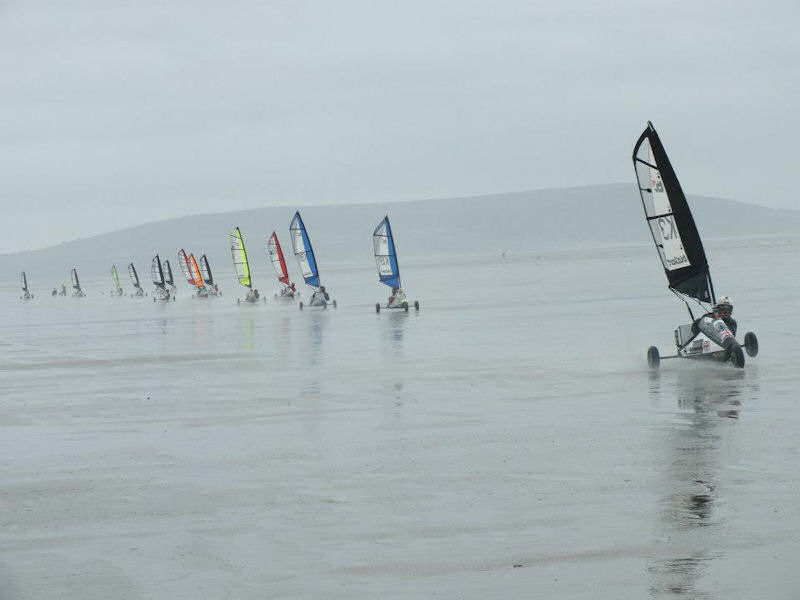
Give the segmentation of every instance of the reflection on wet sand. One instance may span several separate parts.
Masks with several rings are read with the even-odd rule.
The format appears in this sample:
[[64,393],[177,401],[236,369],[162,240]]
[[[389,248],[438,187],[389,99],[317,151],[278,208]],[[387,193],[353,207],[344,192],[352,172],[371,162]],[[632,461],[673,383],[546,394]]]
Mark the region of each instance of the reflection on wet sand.
[[248,315],[242,317],[241,323],[242,325],[242,335],[241,337],[242,349],[249,352],[252,352],[254,348],[254,321],[252,316]]
[[748,382],[744,371],[703,366],[690,368],[666,376],[651,372],[649,392],[652,401],[665,406],[667,399],[677,398],[679,420],[667,429],[665,435],[658,438],[663,444],[663,462],[667,467],[658,538],[668,544],[667,554],[674,556],[654,560],[648,568],[654,580],[650,590],[652,597],[716,598],[715,592],[703,588],[703,578],[710,563],[725,556],[719,537],[722,521],[715,509],[720,496],[724,494],[719,481],[719,450],[722,437],[727,433],[731,419],[738,419],[743,389],[758,392],[757,371]]

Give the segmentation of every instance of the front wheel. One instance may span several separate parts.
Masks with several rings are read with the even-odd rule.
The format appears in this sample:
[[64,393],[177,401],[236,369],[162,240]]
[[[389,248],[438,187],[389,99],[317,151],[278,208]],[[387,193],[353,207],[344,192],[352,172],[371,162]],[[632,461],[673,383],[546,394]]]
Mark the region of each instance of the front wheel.
[[737,344],[732,347],[731,356],[731,362],[735,368],[744,368],[745,364],[745,357],[743,349],[740,345]]
[[651,346],[647,352],[647,359],[648,365],[650,369],[658,369],[660,364],[660,355],[657,347]]
[[415,301],[414,304],[415,311],[419,311],[420,306],[418,301]]
[[402,308],[403,308],[405,312],[408,312],[409,308],[407,301],[402,304]]
[[380,304],[378,303],[376,303],[375,307],[376,313],[379,313],[380,311]]
[[332,303],[333,308],[336,309],[337,307],[337,301],[335,300],[333,300]]
[[758,340],[755,333],[751,332],[747,332],[744,337],[744,343],[743,345],[747,353],[751,357],[755,357],[758,353],[759,349]]
[[303,303],[302,300],[299,304],[299,310],[303,311]]

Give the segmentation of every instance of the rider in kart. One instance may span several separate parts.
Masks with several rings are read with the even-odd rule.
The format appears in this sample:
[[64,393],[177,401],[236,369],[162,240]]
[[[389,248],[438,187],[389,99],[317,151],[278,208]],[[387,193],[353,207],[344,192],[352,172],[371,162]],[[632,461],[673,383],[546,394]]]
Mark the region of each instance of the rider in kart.
[[388,308],[402,307],[407,300],[405,295],[403,291],[399,286],[392,287],[392,295],[388,299]]
[[729,297],[723,295],[716,303],[713,307],[711,312],[705,314],[695,321],[692,325],[692,332],[696,334],[701,331],[710,338],[723,347],[727,349],[734,340],[737,329],[737,322],[732,317],[733,304]]
[[310,306],[326,306],[328,301],[330,300],[330,297],[326,290],[325,286],[321,286],[319,289],[314,292],[311,298],[310,302]]

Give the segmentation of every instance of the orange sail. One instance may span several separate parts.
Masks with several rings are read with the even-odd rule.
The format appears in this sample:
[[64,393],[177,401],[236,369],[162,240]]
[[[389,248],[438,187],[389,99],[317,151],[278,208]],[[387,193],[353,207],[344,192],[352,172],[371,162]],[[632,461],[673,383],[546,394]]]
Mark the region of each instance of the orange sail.
[[194,254],[190,254],[189,259],[189,269],[193,280],[192,282],[195,286],[200,287],[204,287],[204,281],[200,269],[196,260]]

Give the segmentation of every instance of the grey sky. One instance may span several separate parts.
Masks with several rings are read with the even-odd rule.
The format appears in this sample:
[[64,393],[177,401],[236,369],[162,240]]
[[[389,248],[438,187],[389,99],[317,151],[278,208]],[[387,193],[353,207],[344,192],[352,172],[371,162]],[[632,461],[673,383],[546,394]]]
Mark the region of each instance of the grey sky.
[[782,207],[797,208],[796,153],[799,43],[795,30],[800,8],[789,2],[762,3],[677,1],[654,4],[634,0],[542,2],[351,2],[188,2],[87,0],[83,2],[0,1],[0,253],[28,249],[167,217],[277,204],[293,205],[416,199],[633,180],[630,151],[647,118],[654,120],[687,192]]

